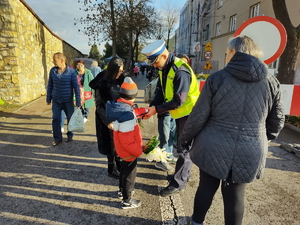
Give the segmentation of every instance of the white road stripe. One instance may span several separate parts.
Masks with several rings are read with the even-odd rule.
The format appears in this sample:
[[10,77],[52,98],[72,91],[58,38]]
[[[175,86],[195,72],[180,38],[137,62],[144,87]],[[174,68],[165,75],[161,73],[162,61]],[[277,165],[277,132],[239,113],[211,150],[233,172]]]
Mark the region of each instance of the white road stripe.
[[[159,200],[161,213],[162,221],[162,225],[185,225],[187,224],[186,217],[185,215],[183,206],[181,202],[180,194],[176,194],[174,195],[169,197],[165,197],[159,196]],[[158,192],[169,184],[166,181],[164,186],[158,186]]]

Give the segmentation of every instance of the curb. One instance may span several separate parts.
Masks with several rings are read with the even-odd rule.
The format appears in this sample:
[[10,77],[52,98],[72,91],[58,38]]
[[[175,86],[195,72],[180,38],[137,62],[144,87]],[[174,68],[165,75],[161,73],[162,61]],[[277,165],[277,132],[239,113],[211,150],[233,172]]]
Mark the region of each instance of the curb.
[[41,100],[39,99],[45,96],[41,96],[36,99],[26,104],[12,112],[12,113],[16,113],[26,107],[29,106],[34,103],[38,101],[39,100]]
[[[295,144],[283,143],[279,146],[282,148],[291,153],[295,154],[296,157],[300,158],[300,146],[299,144]],[[300,128],[297,127],[288,123],[286,123],[285,122],[284,127],[294,131],[298,133],[300,133]]]
[[284,127],[290,129],[299,133],[300,133],[300,128],[297,127],[291,124],[287,123],[286,124],[285,122]]
[[300,145],[296,144],[293,144],[283,143],[279,146],[282,148],[291,153],[295,154],[296,157],[300,158]]

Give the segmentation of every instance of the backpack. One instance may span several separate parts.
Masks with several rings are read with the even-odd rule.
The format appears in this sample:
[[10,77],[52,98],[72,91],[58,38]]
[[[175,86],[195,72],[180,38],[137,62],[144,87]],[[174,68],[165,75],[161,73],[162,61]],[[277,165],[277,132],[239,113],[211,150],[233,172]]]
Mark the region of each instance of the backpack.
[[155,93],[158,80],[158,77],[154,79],[145,87],[144,94],[144,102],[147,103],[151,103],[152,99],[153,100]]

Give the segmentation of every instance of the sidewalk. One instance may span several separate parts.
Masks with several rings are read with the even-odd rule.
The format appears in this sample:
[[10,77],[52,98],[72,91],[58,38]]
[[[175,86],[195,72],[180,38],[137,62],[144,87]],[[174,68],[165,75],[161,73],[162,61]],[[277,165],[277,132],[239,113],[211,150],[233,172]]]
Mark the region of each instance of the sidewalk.
[[3,117],[7,117],[5,118],[11,117],[30,116],[37,115],[41,115],[45,113],[51,112],[51,105],[47,105],[46,100],[46,96],[42,96],[22,106],[18,107],[7,107],[3,109],[4,110],[0,112],[0,118]]
[[[68,225],[125,224],[158,225],[162,224],[161,207],[158,192],[158,187],[167,185],[167,173],[155,168],[153,164],[140,158],[138,164],[138,173],[135,188],[135,198],[142,200],[142,206],[136,209],[124,210],[120,208],[120,201],[117,197],[118,180],[107,176],[107,158],[98,152],[96,142],[94,117],[95,113],[95,107],[91,108],[89,120],[86,124],[86,132],[82,134],[76,133],[71,143],[65,143],[66,134],[63,134],[64,141],[58,146],[52,146],[51,106],[47,105],[44,96],[19,108],[5,117],[0,117],[0,224],[12,225],[35,224],[39,225],[43,224]],[[143,121],[145,127],[142,131],[145,143],[155,132],[157,126],[155,122]],[[172,207],[169,215],[168,210],[164,209],[164,218],[174,219],[174,210]],[[143,94],[142,90],[137,98],[137,102],[141,107],[143,104]],[[170,199],[167,199],[167,207],[171,207]]]
[[[185,191],[172,197],[163,198],[158,195],[159,190],[167,185],[167,173],[155,168],[154,164],[139,158],[134,198],[142,200],[142,206],[136,209],[126,210],[120,209],[120,201],[117,197],[118,181],[107,176],[107,161],[105,156],[98,153],[95,134],[94,107],[91,111],[89,120],[86,124],[86,132],[82,134],[75,134],[73,142],[69,143],[64,142],[54,147],[50,144],[53,140],[51,132],[51,106],[47,106],[44,96],[16,110],[7,117],[0,117],[0,225],[11,225],[102,225],[186,225],[187,221],[193,210],[193,202],[199,180],[198,167],[192,166],[192,181],[188,183]],[[248,185],[246,191],[244,225],[258,224],[263,225],[297,225],[300,220],[299,208],[300,198],[300,159],[279,147],[282,141],[295,142],[300,142],[299,134],[285,127],[276,141],[270,143],[264,178]],[[218,224],[224,224],[222,196],[219,189],[213,201],[212,206],[207,215],[205,223],[213,225]],[[142,131],[145,142],[156,133],[157,127],[155,117],[153,121],[142,121],[145,127]],[[147,82],[145,77],[132,78],[137,82],[140,90],[136,102],[141,106],[147,106],[143,101],[143,88]]]

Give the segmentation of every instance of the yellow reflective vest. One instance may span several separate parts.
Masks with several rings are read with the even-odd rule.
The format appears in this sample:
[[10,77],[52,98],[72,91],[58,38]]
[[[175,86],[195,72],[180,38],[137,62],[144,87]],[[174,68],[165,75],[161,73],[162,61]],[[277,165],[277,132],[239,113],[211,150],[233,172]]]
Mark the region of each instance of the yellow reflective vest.
[[[181,118],[190,114],[198,98],[200,93],[198,84],[197,79],[191,67],[182,60],[176,57],[175,58],[174,63],[177,68],[181,67],[179,66],[184,66],[185,68],[189,70],[191,77],[191,82],[189,90],[188,95],[185,102],[179,107],[173,110],[169,111],[173,119]],[[176,72],[172,66],[167,76],[166,85],[165,90],[163,90],[164,98],[166,102],[168,102],[172,100],[174,95],[174,88],[173,81],[175,76],[175,72]],[[162,79],[162,71],[158,71],[159,74],[162,88],[163,88]]]

